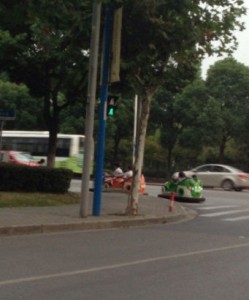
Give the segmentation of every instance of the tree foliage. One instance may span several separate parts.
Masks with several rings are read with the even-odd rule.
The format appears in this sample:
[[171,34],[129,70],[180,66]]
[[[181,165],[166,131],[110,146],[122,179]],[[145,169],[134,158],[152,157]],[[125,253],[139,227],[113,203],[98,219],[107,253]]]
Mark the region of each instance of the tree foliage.
[[[248,169],[247,162],[248,146],[248,94],[248,76],[249,68],[239,63],[231,58],[227,58],[216,63],[210,67],[206,81],[198,79],[193,82],[177,94],[174,94],[174,100],[171,102],[169,97],[166,97],[169,91],[162,89],[156,96],[152,104],[151,121],[150,126],[158,127],[161,131],[161,137],[165,136],[161,143],[169,150],[169,144],[164,142],[173,140],[172,158],[178,170],[184,168],[191,168],[200,163],[216,162],[231,163],[243,169]],[[172,124],[177,124],[178,131],[172,131]],[[173,174],[171,169],[168,175]],[[168,167],[172,164],[169,160]],[[169,120],[175,120],[171,124]],[[164,102],[161,98],[163,94]]]
[[[141,110],[141,117],[139,121],[137,151],[134,167],[134,179],[127,210],[129,214],[136,214],[138,207],[138,190],[139,180],[142,170],[146,135],[152,102],[156,94],[160,90],[156,100],[163,109],[160,126],[164,129],[164,145],[172,151],[180,131],[184,133],[178,141],[182,145],[189,146],[191,138],[194,143],[192,131],[204,141],[201,132],[197,133],[190,123],[197,125],[204,120],[208,121],[215,106],[216,122],[220,128],[228,130],[227,118],[232,117],[231,110],[227,111],[227,117],[218,118],[225,111],[217,100],[221,98],[215,89],[211,79],[211,70],[207,87],[214,88],[202,113],[203,120],[197,116],[201,103],[197,93],[206,95],[201,85],[193,90],[186,90],[181,96],[176,97],[184,87],[196,78],[200,63],[204,55],[231,53],[236,47],[234,31],[244,29],[239,19],[245,12],[243,0],[208,0],[204,1],[174,0],[120,0],[118,1],[101,1],[107,4],[123,5],[123,14],[121,78],[120,89],[133,98],[137,93]],[[48,160],[52,166],[56,145],[56,135],[59,129],[61,112],[72,103],[79,107],[79,100],[84,108],[88,68],[91,7],[92,1],[86,0],[62,1],[2,0],[0,4],[0,59],[1,71],[8,72],[11,81],[26,84],[32,96],[42,98],[44,117],[50,133],[50,156]],[[117,145],[122,137],[116,130],[113,136]],[[75,122],[70,119],[63,129],[70,130]],[[242,108],[239,104],[232,112],[239,114]],[[206,128],[211,131],[213,126],[205,122]],[[228,96],[227,105],[235,102]],[[236,128],[239,128],[241,120],[236,120]],[[189,94],[193,96],[192,102],[188,100]],[[163,122],[163,112],[168,118]],[[111,125],[112,129],[117,126],[116,122]],[[236,133],[230,131],[226,137]],[[67,118],[69,114],[64,114],[62,118]],[[242,95],[236,94],[237,100]],[[75,113],[74,109],[70,109],[69,112]],[[166,135],[166,128],[171,130]],[[171,109],[175,115],[169,114]],[[185,110],[181,109],[184,102]],[[124,130],[122,136],[127,135]],[[222,136],[217,134],[217,139]]]
[[228,58],[214,64],[209,70],[206,82],[212,105],[209,111],[211,115],[213,111],[213,129],[215,133],[214,140],[219,146],[219,161],[224,162],[224,154],[227,142],[232,139],[235,139],[245,127],[246,118],[248,114],[249,94],[249,68],[240,63],[236,62],[233,58]]
[[10,110],[14,110],[16,115],[16,119],[12,121],[5,122],[4,127],[5,130],[9,130],[17,128],[21,128],[24,130],[31,130],[34,128],[44,129],[41,124],[43,124],[41,117],[40,111],[42,106],[35,102],[33,98],[30,96],[28,88],[24,84],[20,84],[12,83],[8,81],[4,80],[0,80],[0,97],[1,109]]
[[142,110],[139,130],[138,147],[138,155],[135,162],[135,175],[130,200],[128,203],[127,212],[131,214],[136,214],[138,205],[138,188],[142,165],[146,133],[152,98],[160,86],[177,75],[178,80],[174,83],[176,87],[179,83],[181,86],[189,80],[193,79],[198,69],[198,65],[205,54],[231,52],[236,45],[234,35],[232,34],[234,30],[244,28],[239,22],[239,17],[246,11],[243,7],[243,1],[203,1],[159,1],[123,0],[124,6],[122,48],[122,62],[123,72],[121,78],[129,82],[135,93],[140,96]]
[[[107,142],[107,152],[108,154],[106,158],[106,164],[112,167],[114,163],[121,160],[128,165],[130,165],[132,161],[133,143],[132,139],[134,122],[133,117],[134,113],[133,106],[133,99],[129,99],[121,97],[116,101],[116,110],[114,116],[108,117],[107,118],[106,136]],[[126,154],[124,151],[120,151],[120,146],[123,140],[127,139],[131,141],[129,149],[128,147]]]
[[[50,132],[49,143],[48,164],[53,166],[56,148],[56,138],[60,123],[60,112],[70,104],[73,104],[84,99],[86,94],[88,67],[88,56],[86,51],[89,47],[89,43],[91,11],[91,1],[34,1],[24,0],[22,1],[2,1],[0,8],[0,20],[1,28],[0,35],[1,39],[0,46],[0,59],[2,70],[7,71],[12,81],[21,82],[25,83],[33,96],[43,98],[43,113],[47,128]],[[9,23],[10,19],[15,21]]]

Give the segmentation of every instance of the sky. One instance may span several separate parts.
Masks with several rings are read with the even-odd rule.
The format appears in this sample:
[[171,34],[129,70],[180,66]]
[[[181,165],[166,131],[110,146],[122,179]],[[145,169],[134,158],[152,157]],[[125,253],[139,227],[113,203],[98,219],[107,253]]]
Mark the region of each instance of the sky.
[[[244,64],[249,67],[249,56],[248,52],[249,44],[249,0],[244,0],[245,6],[247,9],[247,15],[242,18],[242,19],[245,23],[245,27],[247,28],[243,31],[241,32],[237,31],[236,35],[238,42],[238,47],[236,51],[234,52],[233,57],[239,62]],[[218,57],[212,56],[203,60],[202,67],[202,76],[205,80],[207,71],[211,65],[213,65],[216,61],[221,60],[226,57]]]

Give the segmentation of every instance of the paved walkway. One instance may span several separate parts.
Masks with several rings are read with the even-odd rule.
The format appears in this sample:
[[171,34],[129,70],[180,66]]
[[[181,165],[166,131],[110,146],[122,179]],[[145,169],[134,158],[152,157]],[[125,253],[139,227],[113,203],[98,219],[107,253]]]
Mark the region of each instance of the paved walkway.
[[79,218],[80,209],[79,205],[67,205],[52,207],[0,208],[0,235],[22,234],[33,233],[38,233],[67,230],[85,230],[107,228],[123,227],[138,226],[150,224],[174,222],[195,217],[195,212],[186,208],[176,202],[171,212],[169,208],[171,202],[167,199],[145,195],[140,196],[139,201],[139,212],[138,216],[124,216],[127,203],[127,194],[123,193],[113,192],[107,193],[102,193],[101,210],[100,216],[92,216],[92,193],[90,193],[91,197],[89,201],[89,216],[85,218]]

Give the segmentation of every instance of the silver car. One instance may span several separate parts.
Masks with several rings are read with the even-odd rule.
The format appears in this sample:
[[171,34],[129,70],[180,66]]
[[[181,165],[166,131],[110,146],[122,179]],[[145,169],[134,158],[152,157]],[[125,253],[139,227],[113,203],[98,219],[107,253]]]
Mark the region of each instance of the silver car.
[[206,164],[197,167],[188,171],[184,171],[185,175],[189,177],[196,175],[202,182],[204,187],[220,187],[227,191],[230,190],[240,191],[243,189],[249,189],[249,174],[244,172],[243,171],[227,165],[217,164]]

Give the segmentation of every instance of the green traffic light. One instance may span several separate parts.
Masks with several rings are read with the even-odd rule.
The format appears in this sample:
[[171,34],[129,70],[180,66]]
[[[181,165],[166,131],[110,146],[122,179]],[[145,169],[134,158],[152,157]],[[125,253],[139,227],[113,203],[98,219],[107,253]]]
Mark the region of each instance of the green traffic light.
[[114,116],[114,108],[112,106],[109,110],[108,115],[109,116]]

